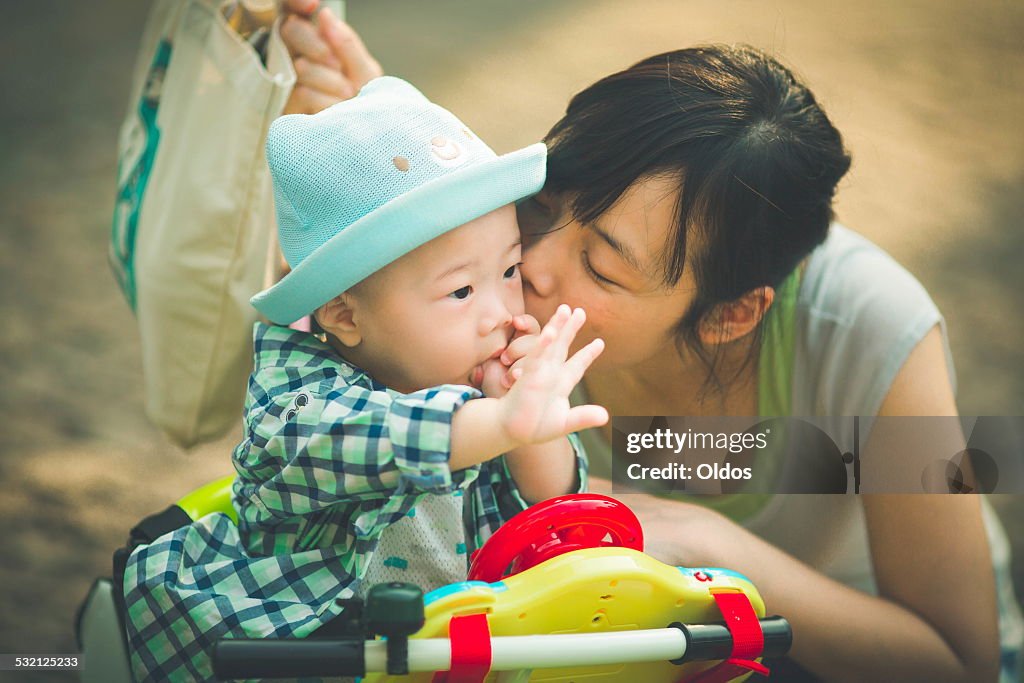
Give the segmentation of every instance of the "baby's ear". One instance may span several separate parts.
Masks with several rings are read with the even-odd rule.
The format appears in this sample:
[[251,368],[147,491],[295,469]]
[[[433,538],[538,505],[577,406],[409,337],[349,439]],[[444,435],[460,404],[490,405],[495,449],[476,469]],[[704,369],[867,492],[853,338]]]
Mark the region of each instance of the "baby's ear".
[[326,332],[334,336],[347,347],[355,347],[363,340],[356,318],[356,303],[354,298],[347,292],[336,297],[316,310],[314,316],[321,327]]

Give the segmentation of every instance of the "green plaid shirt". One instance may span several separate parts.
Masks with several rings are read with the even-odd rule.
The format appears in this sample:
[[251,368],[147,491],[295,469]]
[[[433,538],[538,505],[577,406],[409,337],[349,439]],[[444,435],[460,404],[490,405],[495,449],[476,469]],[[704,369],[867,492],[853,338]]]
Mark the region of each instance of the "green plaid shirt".
[[[503,523],[526,506],[502,457],[455,473],[449,470],[451,415],[466,401],[482,395],[469,386],[445,385],[405,395],[389,389],[345,361],[311,334],[258,323],[255,327],[255,368],[250,378],[245,410],[245,437],[232,456],[238,473],[233,500],[240,517],[237,528],[225,514],[213,513],[135,550],[128,563],[124,584],[132,668],[139,681],[214,680],[209,654],[216,640],[226,637],[305,637],[337,616],[341,610],[336,601],[354,596],[383,531],[409,513],[423,495],[464,495],[464,525],[469,554]],[[586,487],[586,459],[574,434],[571,440],[576,450],[580,492]]]

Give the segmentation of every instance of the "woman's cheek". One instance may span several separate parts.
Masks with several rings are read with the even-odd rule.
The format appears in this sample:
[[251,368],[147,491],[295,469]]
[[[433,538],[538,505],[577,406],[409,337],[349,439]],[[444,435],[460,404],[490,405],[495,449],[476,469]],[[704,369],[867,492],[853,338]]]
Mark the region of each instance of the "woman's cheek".
[[586,313],[588,319],[574,340],[570,350],[574,353],[591,341],[597,338],[602,338],[606,344],[606,349],[601,356],[607,355],[612,342],[619,336],[613,309],[603,302],[594,301],[590,304],[578,304]]
[[605,368],[635,364],[651,355],[655,349],[664,343],[658,331],[652,328],[644,313],[628,303],[621,303],[619,307],[596,308],[592,319],[588,310],[588,322],[581,331],[590,339],[601,337],[605,343],[605,349],[595,362],[595,366]]

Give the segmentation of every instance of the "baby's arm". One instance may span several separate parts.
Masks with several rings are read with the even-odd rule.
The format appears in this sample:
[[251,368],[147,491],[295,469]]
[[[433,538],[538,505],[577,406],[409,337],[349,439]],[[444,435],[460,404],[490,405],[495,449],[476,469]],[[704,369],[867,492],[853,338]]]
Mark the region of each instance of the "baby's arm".
[[522,497],[527,504],[534,504],[552,497],[582,491],[586,484],[574,445],[569,438],[559,438],[545,443],[522,447],[506,454],[507,467]]
[[[576,451],[581,448],[577,439],[559,437],[548,442],[523,446],[505,454],[504,458],[508,476],[512,478],[520,496],[526,504],[533,504],[555,496],[584,491],[587,485],[585,454]],[[541,327],[533,316],[523,314],[512,319],[516,333],[500,360],[496,359],[486,366],[482,390],[487,397],[499,398],[507,393],[520,373],[522,366],[520,362],[537,343]]]
[[273,367],[253,376],[260,389],[251,400],[255,405],[250,408],[246,437],[232,456],[240,481],[236,502],[241,517],[249,524],[268,527],[298,515],[305,515],[343,503],[375,502],[381,505],[398,499],[395,494],[445,493],[463,485],[467,473],[451,471],[448,461],[451,444],[451,420],[460,407],[481,394],[467,386],[444,385],[401,396],[355,384],[316,391],[324,372],[311,365],[309,387],[277,393],[283,383],[290,386],[294,375]]
[[[460,471],[529,444],[543,443],[607,421],[607,411],[597,406],[570,407],[567,396],[603,346],[595,341],[567,360],[568,348],[585,317],[581,309],[572,314],[563,306],[538,338],[536,348],[523,359],[522,375],[505,397],[473,399],[480,393],[468,387],[447,385],[400,396],[353,385],[320,393],[281,389],[303,381],[303,377],[281,372],[272,359],[267,372],[255,374],[260,391],[254,393],[246,438],[235,451],[234,459],[240,480],[237,499],[241,516],[249,524],[273,525],[286,518],[308,514],[342,502],[392,499],[396,493],[444,493],[461,484],[466,475]],[[324,379],[319,370],[308,380],[314,388]],[[295,366],[297,373],[310,371],[308,363]]]

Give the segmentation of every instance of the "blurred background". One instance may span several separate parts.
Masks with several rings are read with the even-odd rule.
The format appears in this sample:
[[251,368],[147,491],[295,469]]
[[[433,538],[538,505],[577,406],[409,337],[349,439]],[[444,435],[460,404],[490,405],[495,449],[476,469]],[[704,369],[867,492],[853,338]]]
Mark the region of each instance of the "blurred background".
[[[839,219],[885,248],[921,280],[946,315],[959,377],[959,407],[966,415],[1024,415],[1024,131],[1024,4],[1010,0],[822,3],[795,0],[481,1],[352,0],[348,4],[349,19],[388,73],[407,78],[462,118],[500,153],[536,141],[560,115],[571,94],[606,74],[656,52],[706,42],[748,43],[772,52],[807,82],[841,131],[853,156],[853,169],[839,188]],[[132,316],[105,262],[114,193],[117,130],[126,110],[130,75],[148,3],[137,0],[49,1],[4,4],[6,19],[0,26],[0,295],[0,532],[0,653],[72,653],[72,615],[94,576],[110,572],[110,554],[138,518],[162,508],[191,488],[230,471],[229,456],[236,434],[186,454],[168,443],[144,418],[140,353]],[[1014,545],[1018,595],[1024,595],[1024,497],[993,496]],[[44,673],[37,680],[74,679]]]

